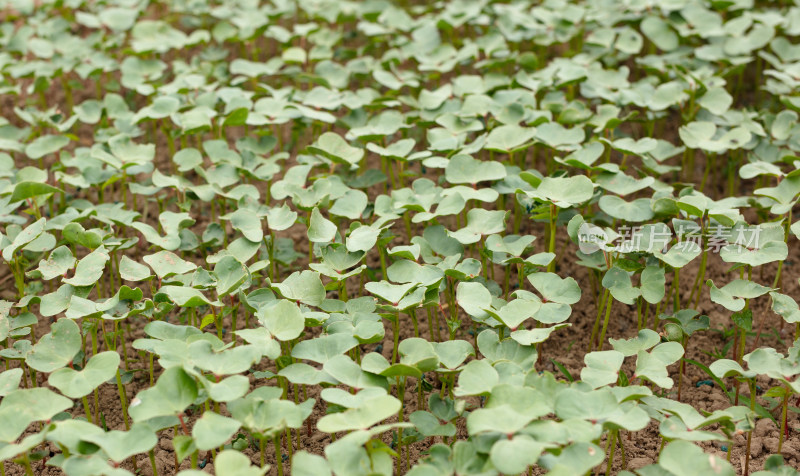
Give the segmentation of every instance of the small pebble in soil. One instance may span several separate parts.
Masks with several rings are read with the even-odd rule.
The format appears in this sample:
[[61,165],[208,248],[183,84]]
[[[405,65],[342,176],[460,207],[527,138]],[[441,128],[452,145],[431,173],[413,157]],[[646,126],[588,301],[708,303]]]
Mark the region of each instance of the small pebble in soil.
[[375,347],[374,352],[381,353],[383,349],[383,345],[381,344],[380,344]]
[[282,461],[286,461],[288,460],[288,456],[289,455],[281,453],[283,454],[281,455]]
[[706,385],[711,387],[715,386],[714,385],[713,381],[709,380],[701,380],[696,383],[696,387],[698,387],[698,388],[704,385]]
[[723,445],[719,448],[723,451],[727,451],[728,449],[728,447],[724,445]]
[[201,470],[202,469],[207,465],[207,460],[205,459],[202,460],[198,462],[198,466]]

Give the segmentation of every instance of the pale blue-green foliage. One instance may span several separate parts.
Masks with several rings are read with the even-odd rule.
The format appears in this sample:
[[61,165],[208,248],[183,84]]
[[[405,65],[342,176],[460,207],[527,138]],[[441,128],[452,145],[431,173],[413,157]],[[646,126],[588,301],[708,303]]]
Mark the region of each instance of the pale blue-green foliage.
[[[0,19],[0,89],[6,100],[0,123],[0,247],[4,288],[0,305],[0,423],[0,460],[12,474],[39,472],[37,458],[69,475],[129,475],[134,467],[167,474],[261,475],[288,472],[297,475],[487,475],[535,472],[562,475],[618,470],[616,448],[623,447],[630,462],[649,424],[665,441],[658,456],[636,474],[733,474],[741,458],[758,474],[797,474],[773,456],[757,469],[732,438],[763,420],[800,390],[800,345],[788,342],[800,316],[792,285],[800,225],[793,214],[800,192],[799,8],[789,2],[643,2],[454,0],[445,2],[110,2],[9,0]],[[713,395],[732,403],[711,413],[683,402],[690,364],[709,375]],[[732,447],[731,464],[695,443],[713,441]],[[757,383],[767,392],[754,400],[732,387]],[[724,330],[703,341],[695,336],[713,328]],[[424,451],[412,461],[409,445]]]

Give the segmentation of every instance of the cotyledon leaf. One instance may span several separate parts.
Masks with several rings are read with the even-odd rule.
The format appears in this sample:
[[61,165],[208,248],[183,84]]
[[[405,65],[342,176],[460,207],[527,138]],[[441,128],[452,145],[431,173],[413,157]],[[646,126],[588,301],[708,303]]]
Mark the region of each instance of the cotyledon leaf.
[[71,398],[79,398],[89,394],[97,387],[114,376],[118,368],[120,360],[119,354],[114,351],[106,351],[93,356],[89,360],[83,370],[77,371],[71,368],[63,367],[51,373],[48,379],[48,383],[59,390],[63,394]]
[[51,372],[67,365],[80,349],[82,340],[80,329],[74,320],[63,318],[56,321],[51,327],[51,332],[45,335],[33,346],[33,350],[26,360],[26,364],[37,371],[46,372]]

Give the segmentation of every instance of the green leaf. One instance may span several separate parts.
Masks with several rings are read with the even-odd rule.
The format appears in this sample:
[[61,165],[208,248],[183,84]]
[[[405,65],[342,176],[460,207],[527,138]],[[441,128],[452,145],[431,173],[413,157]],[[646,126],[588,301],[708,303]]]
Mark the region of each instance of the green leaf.
[[564,327],[570,326],[572,324],[560,324],[553,326],[534,329],[529,330],[525,329],[513,331],[510,335],[512,339],[522,345],[527,346],[543,342],[548,339],[551,334],[557,330]]
[[234,110],[229,114],[228,114],[223,123],[224,127],[233,126],[240,126],[245,125],[247,119],[249,114],[249,109],[242,107]]
[[583,128],[579,127],[567,128],[557,122],[547,122],[537,127],[536,132],[536,139],[553,148],[561,150],[575,150],[580,143],[584,141],[585,135]]
[[573,277],[561,278],[554,273],[543,272],[527,275],[527,279],[542,296],[545,301],[570,305],[577,303],[580,299],[581,293],[580,287]]
[[454,390],[455,396],[484,395],[490,393],[492,388],[499,382],[499,376],[496,370],[485,360],[473,360],[464,367],[458,378],[458,385]]
[[706,454],[703,450],[691,443],[678,440],[668,444],[661,453],[659,457],[659,466],[673,474],[677,475],[684,474],[712,474],[722,476],[733,476],[736,474],[730,463],[715,455]]
[[349,252],[366,252],[372,249],[376,243],[381,230],[371,226],[360,226],[351,232],[347,238],[346,247]]
[[172,159],[178,167],[178,172],[185,172],[193,169],[193,168],[202,164],[203,160],[201,153],[196,148],[186,148],[181,150],[180,150],[174,155]]
[[293,273],[282,282],[273,284],[285,298],[297,301],[310,306],[319,306],[324,300],[326,293],[325,289],[318,272],[307,270]]
[[662,388],[672,388],[674,381],[668,376],[667,367],[681,358],[684,354],[684,350],[681,344],[677,342],[666,342],[658,345],[649,353],[643,350],[639,350],[634,378],[645,378]]
[[42,275],[43,279],[48,280],[66,274],[68,270],[72,269],[76,261],[72,253],[68,247],[62,245],[51,252],[47,260],[41,260],[37,269]]
[[363,401],[360,407],[350,409],[344,412],[326,415],[319,419],[317,426],[319,430],[324,432],[329,433],[362,429],[366,429],[394,415],[400,410],[401,404],[399,400],[389,395],[382,395]]
[[752,329],[753,314],[751,309],[745,309],[739,312],[735,312],[731,315],[731,319],[738,328],[747,331],[751,331]]
[[640,25],[642,32],[652,42],[660,49],[667,52],[676,49],[679,45],[679,37],[670,27],[668,23],[662,19],[657,15],[650,15],[643,19]]
[[460,282],[457,287],[456,294],[456,302],[466,313],[473,317],[479,318],[483,318],[487,316],[485,309],[491,307],[492,301],[492,297],[489,291],[485,286],[478,282]]
[[754,267],[773,262],[786,260],[788,253],[788,247],[786,243],[782,241],[770,241],[760,245],[760,247],[751,249],[744,245],[735,243],[724,246],[720,250],[720,256],[725,262],[740,263],[746,264]]
[[506,177],[506,169],[501,163],[494,161],[482,161],[465,154],[457,154],[450,159],[445,170],[445,179],[452,184],[475,184],[479,182],[500,180]]
[[508,338],[500,340],[497,332],[488,329],[483,331],[478,335],[477,342],[478,348],[483,356],[491,363],[506,362],[513,362],[524,367],[531,364],[532,360],[536,359],[537,355],[534,347],[524,346],[519,344],[512,339]]
[[649,329],[642,329],[635,338],[628,339],[608,339],[614,349],[622,353],[625,357],[635,355],[641,351],[649,349],[660,342],[660,337],[658,333]]
[[34,182],[20,182],[15,185],[9,201],[13,203],[35,197],[61,192],[62,190],[44,183]]
[[277,231],[281,231],[289,228],[297,221],[297,212],[291,210],[284,202],[283,206],[270,208],[267,213],[267,223],[270,230]]
[[144,256],[143,259],[155,272],[159,279],[163,279],[168,276],[184,274],[195,270],[198,266],[193,263],[184,260],[170,251],[164,250],[151,255]]
[[174,416],[182,413],[197,398],[198,390],[194,379],[179,367],[170,367],[163,372],[154,386],[141,391],[136,396],[131,402],[129,409],[129,413],[134,422],[139,422],[162,416]]
[[753,371],[747,371],[743,369],[739,363],[729,359],[720,359],[715,361],[709,366],[709,370],[713,373],[713,375],[719,378],[725,378],[733,376],[739,376],[750,379],[755,378],[758,374]]
[[475,356],[475,351],[472,344],[463,340],[449,340],[451,341],[433,343],[435,351],[441,364],[448,369],[456,369],[470,356]]
[[123,255],[120,260],[119,265],[119,269],[120,277],[124,280],[133,282],[144,281],[151,277],[151,272],[149,268],[127,257],[127,255]]
[[535,464],[548,445],[537,441],[526,435],[517,435],[509,439],[501,439],[492,446],[490,453],[490,459],[495,468],[503,474],[516,474],[523,473],[530,466]]
[[202,292],[196,289],[182,286],[162,286],[153,298],[159,303],[164,297],[176,305],[183,307],[197,307],[212,304],[212,305],[221,306],[219,302],[213,303],[208,300]]
[[621,198],[613,195],[605,195],[600,198],[598,205],[600,209],[612,217],[634,223],[647,221],[653,218],[654,214],[651,205],[651,199],[645,198],[638,199],[628,202]]
[[252,242],[261,242],[264,235],[260,219],[256,213],[246,208],[240,208],[226,216],[229,219],[233,228],[241,232],[246,239]]
[[358,341],[350,335],[342,333],[325,335],[312,339],[299,342],[292,349],[292,357],[299,359],[310,360],[318,363],[323,364],[335,356],[341,355],[358,345]]
[[587,353],[584,357],[584,361],[586,365],[581,371],[581,380],[596,388],[611,384],[617,381],[622,363],[625,355],[615,350],[610,351],[603,351]]
[[327,243],[333,241],[337,231],[336,225],[332,222],[323,217],[318,208],[316,206],[312,211],[308,228],[308,236],[309,240],[315,243]]
[[43,233],[46,221],[46,218],[41,218],[21,231],[14,237],[12,242],[3,248],[2,253],[3,259],[10,263],[14,258],[14,254],[22,247],[33,241]]
[[286,300],[278,300],[275,304],[269,307],[263,307],[258,309],[256,315],[260,323],[265,326],[275,338],[281,341],[289,341],[298,337],[302,333],[305,326],[305,320],[298,306],[298,305]]
[[794,299],[787,295],[773,291],[769,293],[772,299],[772,311],[778,314],[788,323],[793,323],[800,322],[800,307]]
[[192,438],[187,435],[175,435],[172,440],[172,444],[177,460],[178,458],[179,463],[186,459],[190,454],[194,453],[197,449]]
[[711,286],[710,297],[712,301],[723,306],[730,311],[741,311],[745,305],[744,299],[752,299],[772,291],[772,289],[758,284],[748,280],[736,279],[727,284],[721,288],[717,288],[711,280],[707,280],[707,285]]
[[594,186],[591,180],[582,174],[577,176],[556,178],[552,177],[544,177],[533,192],[524,192],[533,198],[552,203],[560,208],[567,208],[584,203],[592,198],[594,191]]
[[692,241],[681,241],[670,248],[667,253],[663,253],[659,250],[653,250],[653,254],[663,262],[674,268],[682,268],[701,254],[702,250],[699,244]]
[[643,45],[643,38],[637,31],[629,27],[625,27],[622,31],[619,32],[615,46],[621,52],[633,55],[639,52]]
[[307,452],[303,450],[295,453],[292,459],[292,476],[330,476],[332,475],[330,467],[324,457]]
[[626,304],[631,305],[635,303],[636,299],[640,296],[641,292],[639,289],[633,287],[630,276],[627,272],[614,265],[604,275],[602,281],[602,285],[610,291],[613,298]]
[[417,286],[415,283],[397,284],[392,284],[385,281],[376,282],[372,281],[366,283],[364,287],[368,292],[377,296],[394,305],[398,305],[400,300],[405,296],[413,289]]
[[48,383],[59,390],[63,394],[74,399],[80,398],[87,395],[100,385],[110,379],[115,375],[119,365],[120,359],[119,355],[113,351],[106,351],[93,356],[89,360],[83,370],[77,371],[70,368],[61,368],[51,373],[48,379]]
[[80,245],[90,249],[96,249],[100,247],[102,243],[102,237],[94,231],[87,231],[78,223],[72,222],[65,226],[62,231],[62,235],[67,242]]
[[18,388],[23,372],[21,368],[14,368],[12,369],[6,370],[0,373],[0,397],[3,397],[7,395]]
[[230,439],[241,426],[241,423],[231,418],[225,417],[211,411],[205,411],[199,419],[195,423],[192,429],[192,436],[198,449],[202,451],[207,451],[221,446]]
[[50,154],[54,153],[66,146],[71,141],[68,137],[60,135],[45,135],[39,137],[27,145],[25,149],[25,154],[31,159],[38,159]]
[[438,365],[439,361],[438,357],[431,342],[421,338],[411,337],[401,341],[398,347],[398,351],[401,357],[400,362],[405,365],[412,366],[421,372],[426,372],[434,370]]
[[489,235],[501,232],[505,230],[505,218],[508,212],[503,210],[487,210],[480,208],[473,208],[467,212],[467,226],[455,232],[451,232],[450,236],[456,239],[463,244],[469,244],[478,242],[483,235]]
[[506,404],[478,409],[469,413],[467,417],[467,430],[472,435],[489,432],[496,432],[506,434],[513,434],[525,427],[532,419],[515,411],[511,405]]
[[315,141],[313,145],[308,146],[309,151],[322,156],[335,162],[345,164],[354,165],[360,162],[364,155],[364,150],[350,145],[338,134],[331,132],[325,132]]
[[494,128],[488,135],[485,147],[490,150],[509,153],[532,139],[538,131],[534,128],[527,128],[519,126],[515,124],[507,124]]
[[238,260],[232,256],[224,256],[215,264],[213,273],[217,280],[216,285],[217,296],[226,296],[234,292],[242,286],[249,279],[250,274],[246,267]]
[[580,474],[585,474],[593,468],[603,462],[605,455],[603,449],[593,443],[585,442],[577,442],[571,444],[565,448],[557,455],[546,453],[540,457],[539,461],[542,466],[550,470],[551,474],[571,475]]
[[224,474],[227,476],[263,476],[269,469],[269,464],[261,468],[251,465],[251,459],[237,450],[227,449],[218,454],[214,461],[214,466],[216,474]]
[[0,442],[9,443],[15,442],[32,422],[49,420],[57,414],[73,406],[72,400],[57,394],[51,390],[43,387],[29,389],[19,389],[9,392],[0,402],[0,419],[3,423],[0,427]]
[[524,299],[515,299],[510,302],[496,311],[493,309],[485,309],[487,313],[513,330],[517,329],[524,321],[536,315],[542,307],[541,303],[537,301]]
[[94,434],[83,436],[82,440],[92,443],[100,447],[112,461],[119,463],[133,455],[146,452],[153,448],[158,442],[156,434],[148,425],[139,423],[133,425],[129,431],[111,431],[100,434]]
[[456,426],[452,423],[440,424],[439,420],[431,413],[424,411],[416,411],[409,415],[409,420],[416,428],[422,434],[427,437],[434,436],[442,436],[451,437],[456,434]]
[[48,373],[67,365],[81,348],[82,339],[80,329],[74,320],[63,318],[56,321],[51,327],[51,331],[45,335],[34,345],[31,354],[26,357],[26,364],[37,371]]
[[724,87],[720,86],[709,88],[698,101],[698,104],[714,114],[719,115],[725,114],[731,106],[733,102],[733,97],[728,93]]
[[661,301],[665,294],[665,269],[659,266],[647,266],[642,272],[640,280],[642,297],[650,304],[655,304]]

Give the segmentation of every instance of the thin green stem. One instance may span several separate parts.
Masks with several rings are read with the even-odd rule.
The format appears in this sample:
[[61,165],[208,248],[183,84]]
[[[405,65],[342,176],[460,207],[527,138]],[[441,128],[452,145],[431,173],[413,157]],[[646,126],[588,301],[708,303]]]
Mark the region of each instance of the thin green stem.
[[790,391],[788,387],[784,386],[785,393],[782,402],[781,424],[781,428],[779,438],[779,443],[777,453],[780,454],[782,450],[783,443],[787,428],[787,418],[788,400],[790,395]]
[[[556,244],[556,226],[558,214],[558,207],[552,203],[550,206],[550,218],[549,239],[549,243],[548,252],[554,255]],[[548,264],[547,271],[552,272],[555,270],[556,260],[554,257],[553,260]]]
[[600,336],[598,343],[598,350],[602,350],[605,340],[606,333],[610,317],[610,315],[614,300],[613,296],[609,295],[607,299],[606,311],[602,328]]
[[126,431],[130,429],[127,404],[126,398],[125,389],[122,382],[119,368],[117,368],[116,375],[116,380],[118,391],[120,401],[122,410],[123,418]]
[[276,433],[276,434],[273,438],[273,442],[275,449],[275,453],[277,470],[278,476],[283,476],[283,466],[281,446],[280,439],[280,433]]
[[591,351],[595,343],[596,336],[600,326],[600,322],[604,307],[606,305],[606,301],[609,297],[610,291],[607,289],[605,289],[598,305],[597,310],[597,314],[595,322],[593,326],[592,332],[588,346],[587,353]]
[[608,453],[608,458],[606,470],[606,475],[612,474],[611,471],[616,446],[617,430],[611,430],[610,432],[608,444],[609,448]]

